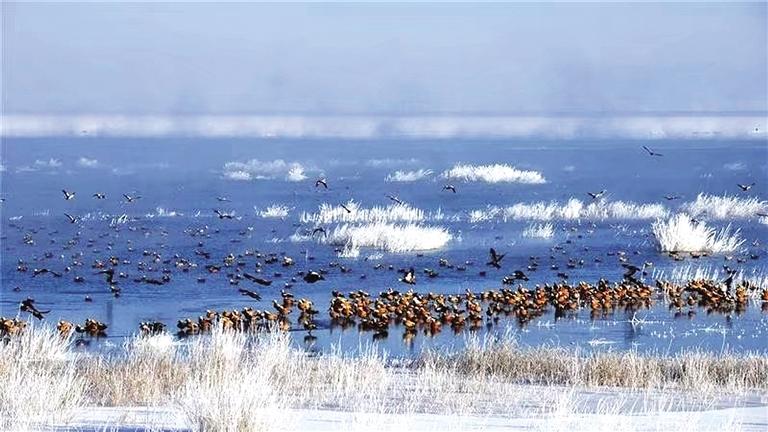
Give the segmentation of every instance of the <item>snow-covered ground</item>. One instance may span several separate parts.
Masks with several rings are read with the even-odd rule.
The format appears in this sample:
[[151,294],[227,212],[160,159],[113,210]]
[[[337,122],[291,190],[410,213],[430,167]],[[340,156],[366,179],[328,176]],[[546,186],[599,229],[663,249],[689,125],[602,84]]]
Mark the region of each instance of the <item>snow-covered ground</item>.
[[[352,431],[461,431],[576,430],[648,431],[768,431],[768,408],[765,404],[747,407],[729,408],[717,407],[701,411],[689,410],[634,414],[630,411],[623,413],[583,413],[557,412],[544,416],[537,416],[510,418],[499,415],[474,416],[413,413],[409,415],[305,409],[288,409],[258,414],[279,419],[270,430],[285,430],[329,432]],[[81,430],[94,430],[115,429],[123,431],[134,430],[188,430],[192,428],[180,411],[168,407],[151,408],[123,407],[107,408],[95,407],[74,411],[69,421],[53,428],[60,430],[74,429]]]

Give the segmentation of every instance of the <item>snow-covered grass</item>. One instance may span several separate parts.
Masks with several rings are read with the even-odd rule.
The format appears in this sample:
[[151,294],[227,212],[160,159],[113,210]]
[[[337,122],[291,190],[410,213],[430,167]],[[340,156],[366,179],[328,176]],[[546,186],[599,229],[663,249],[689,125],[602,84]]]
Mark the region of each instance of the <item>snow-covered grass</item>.
[[7,343],[0,341],[0,430],[32,430],[34,422],[52,423],[63,420],[65,411],[85,403],[86,382],[78,370],[77,365],[78,357],[71,348],[69,340],[60,338],[54,329],[47,327],[30,327],[19,336],[11,337]]
[[481,181],[489,183],[495,183],[506,182],[532,184],[542,184],[547,182],[540,172],[529,170],[520,170],[512,166],[504,164],[482,165],[476,165],[458,164],[450,169],[443,172],[442,177],[448,179],[453,179],[467,181]]
[[274,204],[262,210],[255,208],[259,216],[263,218],[285,218],[289,216],[290,208],[284,205]]
[[490,206],[485,209],[472,210],[469,214],[469,221],[475,223],[500,218],[504,221],[515,220],[530,220],[543,221],[584,219],[585,220],[636,220],[655,219],[664,217],[669,213],[663,205],[655,203],[651,204],[642,204],[620,201],[610,201],[602,200],[590,203],[586,203],[576,198],[572,198],[565,203],[553,202],[518,203],[507,207]]
[[307,179],[307,177],[302,166],[295,166],[291,167],[286,175],[286,180],[293,182],[299,182]]
[[553,223],[532,223],[527,226],[522,232],[522,236],[528,238],[537,238],[546,239],[554,237],[555,229]]
[[681,213],[673,216],[668,219],[658,219],[652,225],[652,231],[658,243],[660,250],[664,252],[692,252],[729,253],[738,250],[744,242],[738,229],[732,233],[730,225],[720,230],[710,227],[704,221],[693,222],[687,214]]
[[725,195],[721,196],[704,194],[699,194],[695,200],[682,205],[681,209],[687,213],[695,216],[702,215],[707,219],[716,220],[725,220],[739,218],[753,218],[757,217],[757,213],[768,213],[768,202],[760,200],[754,197],[744,198],[736,196]]
[[388,175],[385,179],[388,182],[414,182],[428,177],[433,174],[433,171],[429,169],[420,169],[413,171],[396,171]]
[[338,257],[340,258],[357,259],[360,254],[360,248],[352,245],[348,244],[338,253]]
[[[608,351],[583,352],[564,348],[523,348],[508,337],[480,339],[470,336],[464,351],[452,353],[430,351],[413,360],[391,359],[383,352],[364,346],[356,356],[334,351],[317,357],[291,345],[291,335],[277,332],[258,335],[228,332],[216,327],[209,336],[193,338],[183,344],[173,343],[166,334],[140,340],[128,338],[120,352],[99,355],[75,355],[70,340],[61,340],[54,330],[37,328],[0,346],[0,430],[35,430],[51,424],[66,424],[66,415],[74,409],[88,410],[87,406],[174,406],[183,413],[193,431],[249,431],[292,427],[289,413],[295,410],[334,410],[366,415],[393,414],[405,419],[427,413],[445,416],[500,416],[507,419],[545,416],[559,422],[588,413],[613,414],[643,414],[674,411],[696,404],[706,406],[722,394],[736,396],[768,390],[768,356],[753,354],[711,354],[692,352],[668,356]],[[612,391],[608,386],[636,392]],[[600,387],[598,394],[586,389]]]
[[442,220],[443,215],[440,209],[433,213],[428,213],[423,210],[412,207],[407,204],[394,204],[387,206],[376,206],[369,208],[363,208],[357,202],[349,201],[343,206],[324,203],[320,205],[317,213],[302,212],[299,220],[303,223],[325,224],[336,223],[368,223],[421,222],[427,220]]
[[442,227],[426,226],[411,223],[403,224],[396,224],[377,222],[364,224],[343,224],[335,227],[329,231],[327,237],[320,237],[319,241],[330,244],[343,245],[352,249],[367,247],[389,252],[399,253],[415,251],[439,249],[446,245],[453,237],[447,229]]

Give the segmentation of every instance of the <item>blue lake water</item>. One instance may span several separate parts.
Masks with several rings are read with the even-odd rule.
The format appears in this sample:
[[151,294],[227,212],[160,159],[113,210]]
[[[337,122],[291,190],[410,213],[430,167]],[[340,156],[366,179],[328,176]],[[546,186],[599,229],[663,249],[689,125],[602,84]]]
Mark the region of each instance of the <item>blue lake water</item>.
[[[136,331],[140,320],[161,320],[174,330],[178,318],[196,318],[207,309],[268,308],[298,271],[328,269],[326,280],[310,285],[298,278],[289,291],[315,301],[319,327],[308,349],[324,350],[336,345],[347,352],[372,343],[397,355],[418,352],[424,347],[460,348],[468,331],[455,335],[448,328],[434,338],[420,334],[410,343],[402,342],[402,330],[390,330],[388,338],[373,342],[371,333],[331,327],[326,312],[331,291],[407,289],[396,269],[415,267],[418,292],[458,293],[500,288],[502,277],[528,265],[530,256],[539,256],[540,269],[529,272],[527,286],[559,281],[557,273],[567,271],[570,281],[620,280],[623,270],[614,252],[623,251],[631,264],[653,263],[645,280],[652,285],[654,275],[686,267],[720,269],[724,263],[757,280],[767,275],[768,225],[754,214],[721,218],[695,215],[717,229],[732,225],[746,241],[728,262],[722,254],[677,262],[660,252],[650,229],[654,218],[552,218],[555,234],[550,238],[526,238],[522,232],[537,220],[490,216],[485,220],[472,216],[520,203],[554,202],[562,206],[574,197],[587,205],[593,201],[586,193],[605,189],[604,203],[620,201],[635,205],[658,203],[673,215],[700,193],[768,200],[768,144],[764,141],[667,140],[641,141],[547,141],[397,140],[359,141],[263,139],[134,139],[64,138],[2,140],[2,278],[0,282],[0,316],[17,316],[19,301],[32,296],[41,309],[52,309],[46,321],[100,319],[109,325],[107,341],[114,343]],[[591,317],[589,309],[556,320],[552,310],[523,326],[512,318],[477,333],[514,334],[523,345],[579,346],[588,349],[633,349],[668,352],[690,349],[768,352],[768,316],[756,299],[742,314],[675,314],[662,302],[633,314],[618,310],[607,316]],[[335,246],[291,239],[319,225],[300,221],[302,213],[315,214],[323,203],[335,206],[354,200],[361,208],[392,205],[389,194],[426,213],[422,225],[446,228],[453,238],[438,250],[398,253],[362,248],[358,258],[340,258]],[[232,286],[226,273],[210,274],[203,267],[249,250],[291,256],[297,264],[284,269],[279,263],[261,265],[261,276],[275,281],[268,288],[243,280]],[[500,163],[540,173],[546,180],[543,184],[473,181],[441,178],[441,173],[459,163],[479,165]],[[123,295],[115,299],[104,280],[90,265],[96,260],[107,261],[111,255],[131,262],[115,267],[130,277],[118,280]],[[386,181],[396,171],[414,171],[432,170],[413,182]],[[501,271],[485,266],[490,246],[506,254]],[[170,282],[157,286],[132,281],[143,274],[158,279],[169,269]],[[286,218],[265,218],[259,213],[274,204],[288,209]],[[185,273],[172,264],[178,256],[198,265]],[[257,302],[238,293],[239,286],[260,292],[264,300]],[[257,273],[256,256],[243,256],[244,271]],[[32,276],[32,269],[45,267],[64,274],[59,278],[48,275]],[[218,219],[212,209],[235,213],[235,220]],[[463,271],[437,265],[440,258],[467,268]],[[152,264],[144,251],[159,252],[162,260]],[[428,279],[420,270],[434,268],[440,276]],[[583,259],[585,264],[567,269],[568,259]],[[645,153],[643,144],[664,155],[656,158]],[[327,178],[328,189],[315,187],[316,178]],[[65,200],[61,190],[76,191],[75,200]],[[20,259],[28,265],[28,272],[16,271]],[[736,184],[757,183],[745,193]],[[142,196],[127,204],[121,194]],[[64,212],[83,219],[72,225]],[[454,184],[457,194],[442,189],[446,183]],[[102,201],[91,197],[96,191],[107,195]],[[210,253],[210,259],[195,254],[196,249]],[[300,346],[304,333],[295,322]],[[344,274],[332,262],[352,269]],[[140,260],[148,264],[143,270],[136,269]],[[329,231],[339,223],[321,224]],[[669,202],[664,195],[681,196]],[[189,235],[202,228],[204,235]]]

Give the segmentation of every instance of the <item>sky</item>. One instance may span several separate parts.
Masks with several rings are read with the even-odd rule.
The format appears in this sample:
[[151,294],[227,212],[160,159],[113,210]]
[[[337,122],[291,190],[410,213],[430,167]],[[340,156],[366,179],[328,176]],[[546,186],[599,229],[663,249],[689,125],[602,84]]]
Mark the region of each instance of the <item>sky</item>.
[[181,4],[2,3],[2,85],[4,114],[218,115],[279,113],[324,114],[498,114],[720,112],[768,112],[768,18],[766,2],[749,3],[481,4],[362,4],[306,5],[185,3]]

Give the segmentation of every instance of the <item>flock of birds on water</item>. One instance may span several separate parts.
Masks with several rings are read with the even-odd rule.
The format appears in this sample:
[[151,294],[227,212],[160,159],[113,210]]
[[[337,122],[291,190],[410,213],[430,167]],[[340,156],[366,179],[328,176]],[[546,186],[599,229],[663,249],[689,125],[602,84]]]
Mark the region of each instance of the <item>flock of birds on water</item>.
[[[694,317],[700,308],[708,313],[741,313],[748,307],[751,298],[762,302],[762,310],[768,312],[768,287],[759,287],[745,280],[733,283],[738,270],[723,265],[727,278],[721,281],[691,280],[681,285],[658,279],[653,286],[643,281],[653,263],[632,264],[626,251],[607,252],[624,270],[622,281],[612,283],[603,279],[594,284],[569,282],[569,275],[554,263],[548,267],[557,274],[558,282],[529,288],[522,285],[529,280],[527,272],[534,272],[544,265],[541,257],[531,256],[525,269],[517,269],[501,277],[501,288],[450,294],[414,291],[419,273],[413,267],[396,269],[393,265],[377,263],[371,267],[375,271],[398,271],[397,281],[403,289],[390,288],[375,295],[359,290],[346,293],[332,290],[327,311],[330,326],[346,328],[355,326],[362,332],[372,332],[374,340],[388,337],[392,325],[401,328],[403,340],[409,341],[420,332],[432,336],[447,328],[456,333],[498,325],[500,317],[514,318],[522,325],[553,309],[556,318],[588,309],[592,317],[609,315],[618,310],[631,312],[650,307],[656,302],[665,302],[676,317]],[[118,299],[128,279],[137,284],[164,285],[171,282],[174,269],[186,273],[202,267],[209,277],[223,272],[239,294],[260,303],[263,297],[257,290],[242,287],[249,282],[252,288],[272,286],[274,280],[267,275],[272,267],[281,267],[271,271],[273,278],[283,278],[285,272],[291,272],[279,295],[265,310],[246,307],[241,310],[208,310],[197,318],[180,318],[175,325],[178,338],[207,333],[216,326],[235,331],[306,330],[305,341],[314,341],[320,313],[309,298],[295,298],[290,289],[300,281],[309,284],[321,283],[332,268],[343,274],[354,273],[352,269],[337,262],[330,262],[326,267],[294,271],[297,262],[285,253],[263,252],[248,250],[239,254],[230,253],[217,260],[205,248],[204,240],[220,230],[205,228],[188,228],[185,233],[198,240],[194,255],[205,261],[203,265],[177,254],[168,259],[155,250],[144,250],[135,268],[141,275],[131,278],[125,269],[133,264],[131,260],[114,256],[91,263],[93,274],[103,278],[111,294]],[[20,302],[17,317],[0,317],[0,337],[7,338],[22,332],[27,324],[20,314],[24,313],[42,321],[51,310],[41,310],[31,296]],[[109,325],[89,317],[82,324],[61,320],[56,326],[61,336],[82,335],[79,341],[88,344],[84,337],[105,337]],[[30,269],[28,263],[19,258],[16,270],[21,273],[31,273],[31,278],[50,276],[58,279],[82,266],[83,252],[75,252],[70,263],[61,271],[43,267]],[[476,264],[470,260],[456,265],[440,257],[435,268],[423,268],[423,277],[436,278],[442,270],[464,272]],[[485,278],[489,271],[503,271],[505,254],[491,247],[484,268],[476,274]],[[137,329],[141,335],[153,335],[167,332],[166,324],[158,321],[140,322]],[[33,246],[38,229],[31,229],[24,234],[23,243]],[[213,208],[213,213],[221,220],[234,220],[234,214]],[[80,243],[80,231],[64,245],[63,250],[70,250]],[[572,269],[584,266],[584,259],[569,258],[565,267]],[[143,198],[135,194],[123,194],[124,202],[129,204]],[[330,188],[326,177],[315,180],[315,188]],[[76,199],[76,192],[63,189],[63,197],[67,202]],[[78,216],[64,213],[70,224],[78,225],[82,222]],[[328,234],[321,225],[311,230],[312,237]],[[607,191],[587,192],[594,201],[600,199]],[[684,260],[685,254],[672,252],[668,255],[675,260]],[[643,146],[650,157],[663,157],[660,153]],[[736,185],[744,192],[749,191],[756,183]],[[458,188],[447,183],[442,189],[455,194]],[[552,253],[565,253],[561,244],[551,247]],[[103,192],[92,193],[93,199],[103,200],[107,198]],[[146,227],[128,226],[129,231],[149,231]],[[393,202],[404,204],[397,196],[387,195]],[[82,276],[74,276],[74,283],[86,282]],[[196,281],[204,284],[208,278],[201,274]],[[46,252],[42,259],[54,258],[53,252]],[[698,258],[707,254],[689,253],[690,258]],[[131,240],[127,240],[129,252],[135,252]],[[227,197],[216,197],[219,203],[229,202]],[[91,239],[86,243],[91,249],[97,242]],[[123,228],[117,225],[110,227],[117,233]],[[10,223],[11,227],[24,231],[23,227]],[[315,261],[314,257],[307,253],[306,261]],[[673,200],[680,196],[668,195],[664,199]],[[748,258],[738,257],[736,261],[741,264]],[[111,250],[115,242],[109,241],[106,247]],[[85,302],[93,302],[92,297],[86,295]],[[249,272],[249,259],[255,260]],[[160,272],[159,278],[147,275]]]

